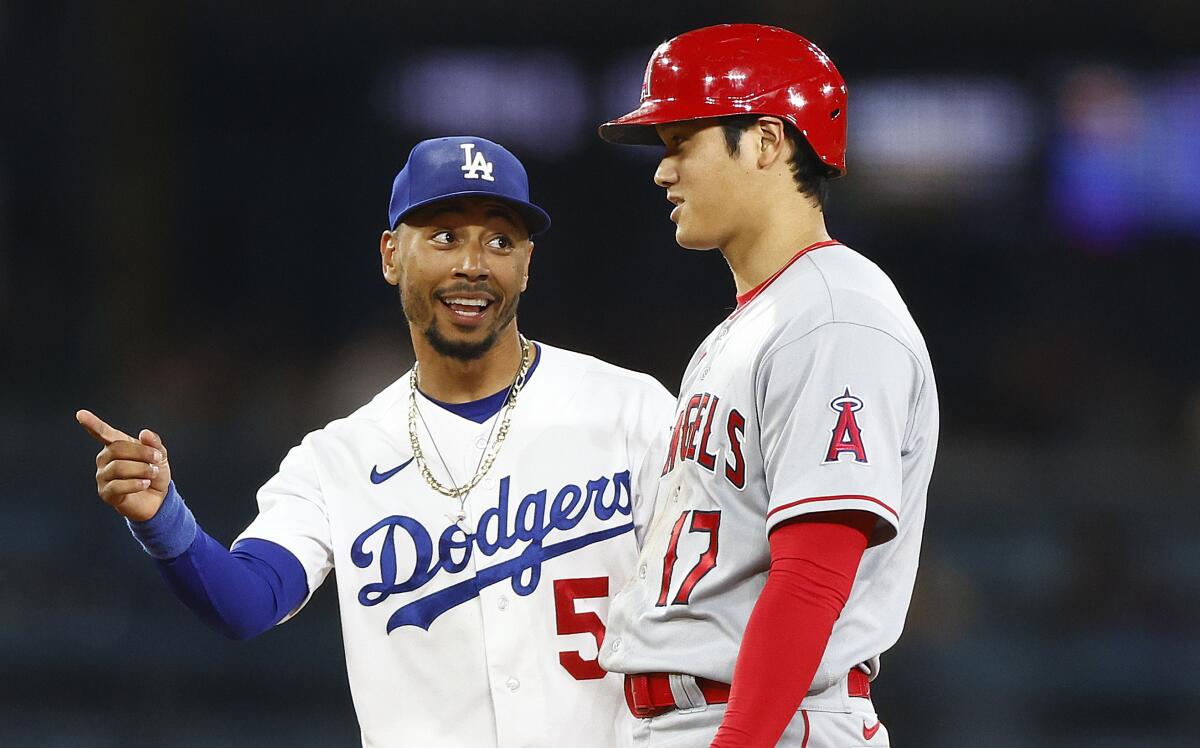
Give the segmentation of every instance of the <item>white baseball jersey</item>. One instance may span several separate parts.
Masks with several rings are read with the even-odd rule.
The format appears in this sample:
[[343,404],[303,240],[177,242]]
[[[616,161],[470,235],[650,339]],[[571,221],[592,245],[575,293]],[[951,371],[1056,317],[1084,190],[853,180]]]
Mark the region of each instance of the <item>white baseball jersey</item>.
[[[258,493],[260,514],[240,537],[270,540],[293,552],[305,569],[310,594],[335,567],[349,680],[365,746],[538,746],[550,744],[607,747],[613,745],[615,713],[624,706],[620,676],[606,674],[596,662],[610,598],[631,574],[636,560],[635,522],[643,528],[655,487],[659,468],[647,454],[661,451],[669,434],[672,398],[654,379],[578,354],[540,344],[540,360],[511,412],[511,428],[487,477],[466,497],[464,522],[456,522],[460,502],[430,489],[414,461],[408,431],[409,377],[404,376],[355,413],[306,436]],[[435,477],[451,486],[473,477],[497,416],[482,424],[461,417],[418,395],[420,443]]]
[[923,339],[892,282],[874,263],[837,242],[822,242],[806,249],[746,297],[696,351],[683,378],[672,439],[664,459],[654,518],[648,531],[636,576],[614,599],[600,664],[613,671],[683,673],[730,683],[747,620],[767,579],[770,529],[804,513],[859,509],[877,516],[877,524],[844,609],[835,626],[804,707],[849,711],[843,683],[850,668],[875,658],[895,643],[902,629],[914,581],[938,430],[938,406],[932,370]]

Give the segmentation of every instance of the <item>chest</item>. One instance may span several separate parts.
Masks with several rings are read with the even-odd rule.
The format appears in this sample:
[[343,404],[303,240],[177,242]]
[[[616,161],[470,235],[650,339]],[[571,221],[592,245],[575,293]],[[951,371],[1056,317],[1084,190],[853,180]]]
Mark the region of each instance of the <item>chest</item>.
[[[320,467],[340,584],[353,591],[358,606],[390,611],[387,630],[409,625],[425,628],[452,609],[477,597],[482,589],[505,586],[522,599],[540,589],[544,565],[551,561],[558,572],[605,554],[609,548],[631,555],[632,521],[632,465],[623,440],[604,425],[514,418],[506,438],[496,451],[497,425],[460,425],[447,429],[432,426],[433,438],[420,431],[420,459],[407,439],[342,445],[341,454],[327,454]],[[436,490],[434,482],[453,487],[471,481],[480,465],[487,465],[489,450],[496,450],[489,469],[466,495],[454,498]]]
[[698,468],[698,476],[708,476],[728,483],[740,491],[746,484],[746,454],[757,434],[756,414],[755,368],[767,341],[753,321],[740,319],[734,315],[713,331],[698,348],[683,377],[672,430],[672,438],[664,460],[662,474],[666,477],[688,462]]

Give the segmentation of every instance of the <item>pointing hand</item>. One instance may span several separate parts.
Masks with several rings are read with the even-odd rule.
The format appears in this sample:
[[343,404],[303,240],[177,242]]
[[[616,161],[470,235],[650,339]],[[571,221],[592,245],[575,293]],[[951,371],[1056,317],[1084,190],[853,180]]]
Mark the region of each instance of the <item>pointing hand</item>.
[[171,479],[167,450],[158,434],[144,428],[136,438],[116,429],[86,409],[76,412],[77,421],[95,439],[104,446],[96,458],[96,483],[99,496],[123,516],[132,521],[147,521],[156,514],[164,499]]

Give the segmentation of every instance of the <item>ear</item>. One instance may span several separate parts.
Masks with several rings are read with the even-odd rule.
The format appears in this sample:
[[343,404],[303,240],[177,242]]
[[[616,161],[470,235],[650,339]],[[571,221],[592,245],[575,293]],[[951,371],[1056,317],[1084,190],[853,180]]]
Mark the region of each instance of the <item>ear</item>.
[[383,276],[388,283],[394,286],[399,284],[400,273],[399,264],[399,230],[395,231],[383,231],[380,240],[380,248]]
[[524,292],[527,287],[529,276],[529,270],[533,254],[535,247],[535,243],[531,240],[528,241],[529,247],[527,252],[521,286],[521,291]]
[[776,117],[760,117],[752,130],[754,137],[754,143],[757,147],[756,161],[759,168],[769,168],[781,159],[786,159],[788,142],[783,121]]

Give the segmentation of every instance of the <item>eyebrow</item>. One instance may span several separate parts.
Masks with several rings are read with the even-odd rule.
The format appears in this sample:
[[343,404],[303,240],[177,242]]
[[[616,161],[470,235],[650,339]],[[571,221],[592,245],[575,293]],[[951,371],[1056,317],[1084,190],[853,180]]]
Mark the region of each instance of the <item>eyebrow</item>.
[[516,214],[506,208],[498,206],[489,206],[486,210],[485,216],[490,217],[494,217],[504,219],[515,227],[519,227],[523,224],[517,220]]

